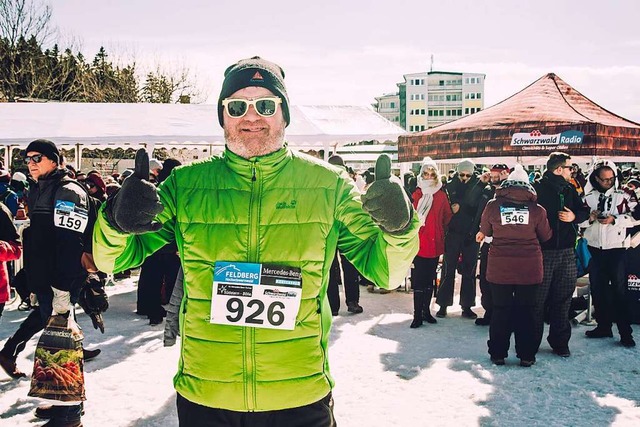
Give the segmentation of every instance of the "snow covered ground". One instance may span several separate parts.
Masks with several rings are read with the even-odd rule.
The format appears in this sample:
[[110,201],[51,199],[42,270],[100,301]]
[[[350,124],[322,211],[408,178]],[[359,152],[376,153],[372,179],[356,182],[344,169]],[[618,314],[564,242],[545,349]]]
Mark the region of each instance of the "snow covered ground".
[[[473,321],[460,318],[454,307],[448,318],[439,320],[437,325],[426,325],[418,329],[409,329],[412,297],[410,293],[396,292],[385,295],[367,293],[363,288],[361,303],[365,311],[359,315],[350,315],[343,307],[332,328],[330,356],[332,372],[337,384],[334,390],[335,412],[339,427],[384,426],[580,426],[640,426],[640,348],[626,349],[617,344],[617,339],[587,340],[584,335],[585,326],[575,326],[570,344],[572,355],[568,360],[553,355],[545,341],[533,368],[521,368],[512,352],[506,366],[492,366],[486,351],[488,328],[475,326]],[[136,288],[134,278],[109,287],[111,309],[105,314],[106,330],[104,336],[93,329],[90,320],[83,313],[78,316],[86,335],[85,345],[89,348],[100,347],[103,353],[85,366],[87,393],[83,423],[89,427],[120,426],[178,426],[172,378],[177,366],[178,345],[166,349],[162,344],[163,325],[151,327],[146,319],[135,315]],[[27,397],[29,380],[12,381],[0,370],[0,426],[34,426],[43,424],[32,415],[38,400]],[[0,343],[12,334],[26,315],[14,306],[5,311],[0,327]],[[18,367],[30,374],[36,340],[33,339],[18,359]]]

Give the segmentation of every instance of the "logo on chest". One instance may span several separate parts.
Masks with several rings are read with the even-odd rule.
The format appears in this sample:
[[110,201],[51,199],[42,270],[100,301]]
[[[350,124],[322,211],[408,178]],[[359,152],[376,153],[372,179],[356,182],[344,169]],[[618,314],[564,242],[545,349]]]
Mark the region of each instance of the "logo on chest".
[[285,201],[276,203],[276,209],[280,210],[281,209],[295,209],[297,204],[297,202],[296,200],[292,200],[288,202]]

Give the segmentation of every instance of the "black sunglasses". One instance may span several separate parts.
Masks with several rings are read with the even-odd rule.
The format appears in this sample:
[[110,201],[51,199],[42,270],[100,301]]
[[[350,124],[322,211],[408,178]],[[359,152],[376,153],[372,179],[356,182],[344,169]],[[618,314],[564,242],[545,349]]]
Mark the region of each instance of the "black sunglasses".
[[458,176],[463,177],[469,177],[469,178],[473,176],[473,174],[462,173],[458,173]]
[[38,154],[30,156],[26,156],[25,155],[24,160],[27,165],[30,161],[32,161],[37,164],[41,162],[44,156],[43,154]]

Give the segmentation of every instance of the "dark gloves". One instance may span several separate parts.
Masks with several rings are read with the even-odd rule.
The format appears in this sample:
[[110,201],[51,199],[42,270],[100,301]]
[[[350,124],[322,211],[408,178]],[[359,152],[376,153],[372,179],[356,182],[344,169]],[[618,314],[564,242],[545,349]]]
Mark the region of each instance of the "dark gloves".
[[387,154],[382,154],[377,160],[375,170],[375,180],[364,195],[362,196],[363,208],[381,228],[385,232],[391,234],[402,234],[410,224],[413,213],[413,209],[400,181],[397,177],[391,175],[391,159]]
[[87,315],[89,315],[93,323],[94,329],[99,329],[104,334],[104,322],[101,314],[106,311],[109,307],[107,294],[104,290],[104,285],[97,274],[89,274],[89,275],[80,292],[79,299],[79,303]]
[[156,231],[162,228],[162,224],[152,220],[164,209],[158,198],[156,187],[148,181],[149,177],[149,158],[145,149],[139,149],[136,154],[135,161],[135,170],[133,174],[125,179],[120,190],[113,196],[107,200],[105,211],[109,224],[120,232],[130,234],[141,234]]

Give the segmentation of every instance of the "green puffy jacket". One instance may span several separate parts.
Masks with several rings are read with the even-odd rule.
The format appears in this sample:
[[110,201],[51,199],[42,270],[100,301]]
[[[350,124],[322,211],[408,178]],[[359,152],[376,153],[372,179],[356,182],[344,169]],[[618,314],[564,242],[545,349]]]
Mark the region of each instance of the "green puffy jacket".
[[[224,155],[175,169],[159,188],[160,199],[165,209],[157,218],[164,226],[159,232],[141,235],[124,235],[111,228],[102,212],[94,231],[94,255],[98,267],[105,272],[119,271],[140,265],[146,257],[170,241],[176,240],[184,272],[184,296],[180,313],[181,355],[174,383],[177,392],[190,401],[206,406],[239,411],[264,411],[298,407],[320,400],[329,393],[333,385],[328,366],[328,335],[331,323],[331,313],[326,294],[330,267],[337,248],[368,278],[384,288],[394,288],[401,283],[418,249],[418,223],[416,214],[406,235],[395,236],[382,233],[362,208],[359,193],[347,173],[318,160],[285,147],[274,153],[248,161],[227,150]],[[209,322],[212,293],[214,262],[225,261],[268,263],[298,267],[302,272],[302,298],[294,330],[255,328],[213,324]]]

